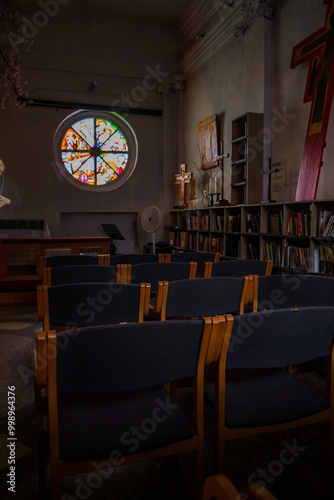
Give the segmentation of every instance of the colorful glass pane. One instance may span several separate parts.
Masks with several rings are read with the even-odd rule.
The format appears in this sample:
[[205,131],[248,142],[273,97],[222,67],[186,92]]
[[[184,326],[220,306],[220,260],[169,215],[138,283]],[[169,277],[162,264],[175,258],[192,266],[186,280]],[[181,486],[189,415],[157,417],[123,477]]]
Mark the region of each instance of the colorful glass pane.
[[74,179],[85,184],[102,186],[115,180],[124,173],[129,159],[129,151],[127,138],[120,128],[107,119],[88,117],[76,122],[67,129],[62,138],[61,145],[61,157],[67,172],[71,174]]

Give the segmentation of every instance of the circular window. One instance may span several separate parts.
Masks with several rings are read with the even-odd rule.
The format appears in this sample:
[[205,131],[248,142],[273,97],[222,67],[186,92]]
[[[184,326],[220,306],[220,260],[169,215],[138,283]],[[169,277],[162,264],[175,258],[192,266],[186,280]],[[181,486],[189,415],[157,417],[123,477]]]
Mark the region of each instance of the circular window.
[[54,154],[59,171],[71,183],[82,189],[97,191],[105,191],[117,188],[123,184],[131,175],[136,165],[138,153],[137,139],[131,126],[120,116],[113,112],[103,112],[77,111],[66,118],[58,127],[54,137]]

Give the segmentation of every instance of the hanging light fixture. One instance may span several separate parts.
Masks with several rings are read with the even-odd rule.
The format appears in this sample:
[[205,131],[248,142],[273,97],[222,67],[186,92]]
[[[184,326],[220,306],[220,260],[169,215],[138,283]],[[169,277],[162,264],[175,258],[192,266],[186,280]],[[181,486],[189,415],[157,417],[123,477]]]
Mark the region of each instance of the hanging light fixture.
[[1,0],[0,9],[0,109],[5,109],[6,104],[13,99],[15,105],[21,108],[25,105],[21,98],[29,96],[22,88],[27,85],[27,82],[22,80],[21,71],[19,49],[23,46],[28,52],[33,41],[27,41],[22,35],[22,24],[19,17],[17,8],[12,0]]

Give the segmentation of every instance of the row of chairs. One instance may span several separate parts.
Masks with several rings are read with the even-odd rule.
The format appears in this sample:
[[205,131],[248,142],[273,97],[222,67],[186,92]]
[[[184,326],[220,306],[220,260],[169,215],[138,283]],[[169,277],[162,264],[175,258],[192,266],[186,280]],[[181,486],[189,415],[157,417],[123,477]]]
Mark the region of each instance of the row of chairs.
[[[52,486],[52,500],[60,499],[60,477],[120,465],[193,451],[196,457],[196,471],[194,481],[194,498],[201,498],[203,482],[203,450],[204,400],[215,410],[216,471],[223,475],[225,471],[225,445],[227,441],[260,434],[271,433],[326,421],[328,433],[325,443],[326,492],[333,492],[334,438],[334,307],[303,307],[249,313],[233,316],[229,314],[199,319],[143,322],[91,327],[71,335],[67,332],[38,332],[36,349],[37,383],[42,386],[47,382]],[[286,366],[304,363],[320,356],[327,357],[330,367],[324,395],[319,394],[315,389],[287,370]],[[194,413],[192,420],[182,411],[182,400],[176,402],[165,387],[173,381],[191,377],[193,381]],[[136,439],[130,430],[137,427],[145,434],[145,439]],[[205,367],[214,366],[215,378],[205,375]]]

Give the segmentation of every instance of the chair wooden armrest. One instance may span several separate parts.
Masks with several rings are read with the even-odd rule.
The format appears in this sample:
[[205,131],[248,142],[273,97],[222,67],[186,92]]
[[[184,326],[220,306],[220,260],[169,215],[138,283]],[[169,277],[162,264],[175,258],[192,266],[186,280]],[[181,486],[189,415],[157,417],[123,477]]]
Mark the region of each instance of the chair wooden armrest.
[[271,275],[273,266],[273,261],[271,260],[267,260],[266,262],[266,266],[265,275]]
[[160,281],[158,282],[157,283],[154,305],[150,307],[150,313],[153,314],[159,314],[160,316],[159,320],[165,320],[165,315],[164,313],[164,318],[161,317],[162,311],[165,313],[168,289],[168,282],[166,281]]
[[43,287],[42,285],[38,285],[36,288],[37,306],[37,308],[38,320],[41,321],[43,320],[44,313],[43,300]]
[[215,257],[214,258],[214,262],[219,262],[220,260],[220,253],[218,252],[214,252]]
[[205,262],[204,265],[204,278],[211,277],[212,269],[212,262]]
[[197,262],[190,262],[189,279],[193,279],[196,278],[197,268]]
[[103,263],[102,265],[110,266],[110,254],[103,254],[104,260],[103,259]]

